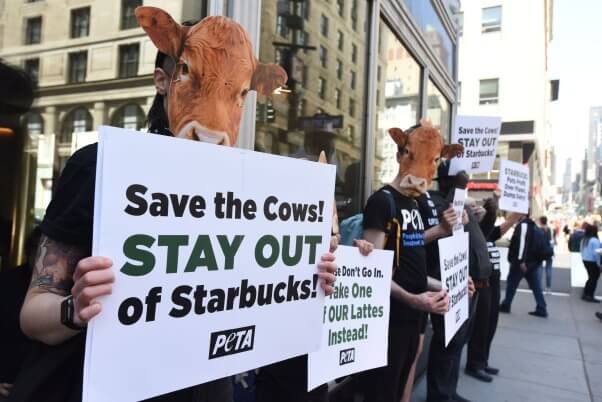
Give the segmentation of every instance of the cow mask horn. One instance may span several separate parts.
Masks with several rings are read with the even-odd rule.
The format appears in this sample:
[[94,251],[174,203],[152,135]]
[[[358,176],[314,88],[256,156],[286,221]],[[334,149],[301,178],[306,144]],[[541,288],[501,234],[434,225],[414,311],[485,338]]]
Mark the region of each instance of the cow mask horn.
[[254,90],[267,96],[287,82],[287,74],[280,66],[273,64],[264,64],[257,61],[252,51],[252,46],[247,34],[240,24],[226,17],[215,16],[207,17],[191,27],[180,25],[166,12],[158,8],[143,6],[135,9],[136,18],[151,40],[160,51],[172,57],[176,63],[168,93],[168,117],[170,129],[175,136],[225,145],[234,145],[237,139],[243,107],[246,95],[249,90]]

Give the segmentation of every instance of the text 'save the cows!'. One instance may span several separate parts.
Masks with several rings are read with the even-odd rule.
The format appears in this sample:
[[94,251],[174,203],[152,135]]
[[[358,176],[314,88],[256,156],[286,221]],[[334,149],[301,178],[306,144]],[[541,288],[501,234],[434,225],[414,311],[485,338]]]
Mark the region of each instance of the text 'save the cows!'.
[[501,119],[497,117],[473,116],[456,116],[455,120],[454,129],[452,133],[452,143],[461,144],[464,148],[462,155],[451,160],[449,174],[454,175],[461,171],[465,171],[469,174],[482,173],[488,172],[492,169],[494,164],[501,125]]
[[469,299],[468,288],[469,267],[468,232],[454,231],[453,236],[438,240],[441,280],[443,288],[447,289],[449,298],[449,309],[444,316],[445,346],[447,346],[461,326],[468,318]]
[[160,136],[151,136],[111,127],[101,127],[96,178],[93,254],[111,258],[116,279],[112,294],[101,299],[102,313],[89,324],[86,341],[83,401],[88,402],[115,400],[140,400],[217,379],[316,350],[320,343],[325,298],[316,274],[321,255],[328,251],[331,233],[335,171],[335,166]]
[[361,255],[357,247],[339,246],[336,251],[336,259],[338,267],[334,293],[326,299],[322,314],[324,325],[320,350],[308,354],[308,391],[339,377],[373,368],[387,365],[387,338],[390,302],[390,286],[392,274],[393,252],[388,250],[375,250],[367,257]]
[[523,213],[528,213],[529,207],[529,200],[530,178],[528,165],[524,165],[519,163],[507,160],[501,160],[500,167],[499,182],[498,186],[501,192],[501,197],[499,201],[499,206],[501,210]]

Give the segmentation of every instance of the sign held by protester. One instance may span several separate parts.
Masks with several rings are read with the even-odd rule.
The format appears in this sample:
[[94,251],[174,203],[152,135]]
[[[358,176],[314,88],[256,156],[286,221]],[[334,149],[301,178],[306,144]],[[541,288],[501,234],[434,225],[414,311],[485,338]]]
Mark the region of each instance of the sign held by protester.
[[460,189],[456,188],[453,201],[453,207],[456,214],[456,222],[453,227],[453,232],[458,231],[462,231],[464,228],[463,221],[462,217],[463,217],[464,206],[466,197],[466,189]]
[[499,201],[499,206],[501,210],[527,214],[529,209],[529,188],[530,184],[529,167],[519,163],[507,160],[502,160],[500,166],[499,183],[498,185],[501,192],[501,197]]
[[468,233],[457,231],[452,236],[439,240],[440,266],[442,287],[448,290],[449,300],[449,311],[444,315],[445,341],[446,347],[463,324],[468,318],[469,312],[469,299],[468,288],[469,266]]
[[454,175],[461,171],[465,171],[469,174],[480,173],[485,173],[491,170],[495,161],[498,138],[500,133],[501,121],[500,117],[470,116],[456,116],[454,128],[452,135],[452,143],[458,143],[464,146],[464,151],[462,155],[451,160],[449,174]]
[[96,179],[93,254],[111,257],[116,278],[112,295],[102,298],[103,312],[90,322],[87,330],[83,398],[84,402],[140,400],[224,377],[315,350],[320,346],[324,297],[316,273],[320,255],[329,249],[335,175],[334,166],[160,136],[151,136],[111,127],[101,127]]
[[337,278],[335,285],[335,293],[326,299],[323,315],[324,327],[320,349],[308,355],[308,390],[311,390],[327,382],[343,376],[386,365],[387,361],[387,340],[390,300],[390,287],[392,272],[393,252],[388,250],[373,250],[369,256],[362,256],[357,247],[339,246],[336,251],[336,259],[338,267]]

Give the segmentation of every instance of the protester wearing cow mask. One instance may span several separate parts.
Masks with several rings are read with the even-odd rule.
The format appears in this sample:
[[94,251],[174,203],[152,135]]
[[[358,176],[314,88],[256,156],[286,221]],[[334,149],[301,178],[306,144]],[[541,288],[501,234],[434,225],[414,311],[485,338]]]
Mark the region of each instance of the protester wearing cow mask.
[[[97,298],[111,293],[114,279],[111,260],[103,256],[90,256],[91,250],[97,143],[78,150],[69,160],[55,188],[55,193],[40,227],[43,235],[38,248],[31,285],[21,311],[21,326],[25,334],[39,342],[20,378],[16,380],[11,396],[12,400],[22,402],[73,402],[81,400],[85,329],[87,322],[100,313],[102,308]],[[165,57],[159,57],[154,76],[159,98],[155,102],[149,117],[151,131],[201,141],[230,145],[236,144],[244,97],[251,88],[266,94],[286,82],[286,73],[278,66],[259,63],[254,58],[248,38],[240,25],[224,17],[210,17],[191,27],[178,25],[165,11],[150,7],[139,7],[136,11],[137,19]],[[229,378],[152,399],[156,401],[232,401],[232,394]],[[326,253],[319,264],[321,285],[327,294],[331,293],[336,267],[333,254]],[[213,50],[223,56],[206,55],[213,65],[201,66],[192,64],[195,55],[189,44],[201,39],[214,45]],[[207,99],[209,93],[217,85],[219,94],[225,91],[236,92],[234,96]],[[171,113],[162,116],[158,111],[160,106]],[[237,63],[229,62],[228,54],[236,59]],[[223,74],[231,74],[231,79],[224,79]],[[233,68],[242,65],[240,72]]]
[[425,193],[436,170],[440,157],[452,158],[463,149],[458,145],[444,145],[441,134],[427,121],[405,132],[398,128],[389,129],[389,133],[398,147],[397,160],[399,164],[399,172],[393,181],[376,192],[369,198],[363,214],[364,238],[374,244],[376,248],[394,250],[393,279],[391,286],[391,303],[389,325],[388,366],[360,373],[357,377],[357,392],[363,395],[365,401],[384,402],[400,402],[419,344],[420,322],[423,311],[440,314],[447,312],[449,299],[446,290],[427,291],[426,257],[424,225],[415,199]]

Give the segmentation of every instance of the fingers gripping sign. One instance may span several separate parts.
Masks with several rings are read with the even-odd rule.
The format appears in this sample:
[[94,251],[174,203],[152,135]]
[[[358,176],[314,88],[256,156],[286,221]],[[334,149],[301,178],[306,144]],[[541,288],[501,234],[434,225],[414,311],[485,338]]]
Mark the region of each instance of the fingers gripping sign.
[[78,263],[73,274],[74,283],[71,292],[74,302],[74,323],[81,326],[85,325],[94,317],[100,313],[102,308],[100,303],[97,298],[111,294],[115,277],[112,269],[112,261],[105,257],[93,256],[82,259]]

